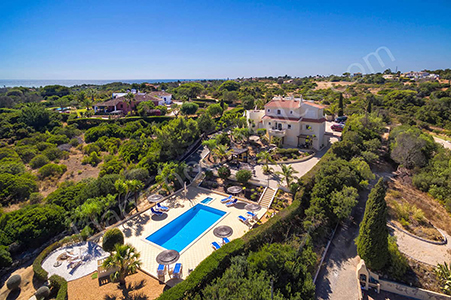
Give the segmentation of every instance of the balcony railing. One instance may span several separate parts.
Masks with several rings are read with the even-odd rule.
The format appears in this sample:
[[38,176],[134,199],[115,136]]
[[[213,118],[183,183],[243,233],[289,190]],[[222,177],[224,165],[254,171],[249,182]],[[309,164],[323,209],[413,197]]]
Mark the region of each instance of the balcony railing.
[[286,132],[286,130],[282,129],[272,128],[270,129],[269,130],[269,134],[273,136],[281,137],[285,136]]

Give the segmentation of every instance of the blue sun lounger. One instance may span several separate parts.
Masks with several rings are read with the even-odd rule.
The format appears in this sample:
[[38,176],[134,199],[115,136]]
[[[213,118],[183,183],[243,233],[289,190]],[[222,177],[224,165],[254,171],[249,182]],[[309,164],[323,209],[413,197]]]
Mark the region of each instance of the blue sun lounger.
[[226,202],[226,206],[231,207],[229,206],[234,206],[237,202],[238,200],[235,198],[234,200],[227,203]]
[[164,276],[165,272],[165,265],[159,264],[159,265],[157,269],[157,273],[159,277],[162,276]]
[[258,219],[257,215],[253,213],[248,211],[247,213],[248,217],[253,219],[256,220]]
[[214,250],[216,250],[220,248],[221,246],[215,241],[211,243]]
[[182,264],[180,263],[176,263],[172,275],[173,278],[180,278],[182,271]]
[[220,199],[221,203],[225,203],[229,202],[232,198],[232,197],[230,194],[228,197],[221,200]]
[[159,216],[163,214],[162,212],[154,210],[154,209],[152,206],[151,209],[152,214]]
[[159,203],[157,203],[156,207],[158,210],[159,211],[167,211],[170,209],[167,207],[163,206]]
[[228,243],[231,241],[226,237],[224,237],[223,240],[224,244]]
[[249,226],[250,225],[248,219],[240,215],[239,214],[238,218],[240,221]]

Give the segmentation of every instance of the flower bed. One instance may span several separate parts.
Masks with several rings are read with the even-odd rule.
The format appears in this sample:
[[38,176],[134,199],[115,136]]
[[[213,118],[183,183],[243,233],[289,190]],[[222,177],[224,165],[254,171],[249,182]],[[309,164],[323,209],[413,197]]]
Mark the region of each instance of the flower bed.
[[[235,181],[228,180],[224,181],[218,177],[214,176],[209,178],[205,178],[200,185],[201,187],[209,189],[223,193],[228,194],[227,189],[231,186],[242,186],[241,184]],[[263,193],[264,187],[259,186],[251,184],[252,183],[247,183],[243,188],[243,192],[237,195],[236,196],[248,199],[248,200],[256,202],[260,199],[261,194]]]
[[301,159],[301,158],[306,157],[314,153],[313,151],[307,151],[305,152],[300,150],[296,148],[287,148],[289,149],[281,148],[277,148],[273,151],[272,155],[272,159],[276,162],[281,162],[285,161]]

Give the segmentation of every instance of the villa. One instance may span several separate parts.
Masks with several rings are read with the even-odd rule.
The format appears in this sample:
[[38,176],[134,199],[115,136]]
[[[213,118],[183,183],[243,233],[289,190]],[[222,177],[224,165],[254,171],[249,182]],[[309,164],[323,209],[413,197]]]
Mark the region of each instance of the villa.
[[155,106],[171,104],[172,102],[172,94],[163,91],[159,91],[147,93],[142,93],[131,90],[134,95],[134,99],[129,105],[127,97],[125,96],[129,93],[113,93],[112,99],[110,100],[93,105],[94,112],[102,111],[108,113],[121,113],[126,114],[136,108],[140,102],[148,101],[152,101]]
[[266,129],[266,133],[271,141],[275,137],[281,138],[283,146],[292,147],[299,147],[303,146],[319,150],[323,148],[327,143],[328,138],[325,134],[325,126],[324,107],[313,102],[300,98],[276,96],[269,102],[265,106],[265,110],[250,110],[246,111],[246,117],[253,131],[262,128]]

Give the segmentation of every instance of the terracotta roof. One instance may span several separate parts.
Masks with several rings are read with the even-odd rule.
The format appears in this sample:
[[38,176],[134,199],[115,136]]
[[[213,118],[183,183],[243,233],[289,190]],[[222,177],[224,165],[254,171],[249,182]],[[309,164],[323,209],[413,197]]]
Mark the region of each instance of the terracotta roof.
[[[139,95],[141,94],[135,94],[135,96],[133,102],[153,101],[161,101],[161,99],[149,94]],[[114,106],[121,102],[127,102],[128,100],[125,96],[123,97],[117,97],[117,98],[106,101],[105,102],[97,103],[96,106]]]
[[302,122],[317,123],[322,123],[326,121],[326,119],[324,118],[318,119],[302,118],[301,122],[302,120]]
[[298,100],[272,100],[266,104],[265,107],[266,108],[299,108],[300,106],[300,101]]
[[273,120],[286,121],[297,122],[301,120],[301,118],[294,118],[282,117],[278,117],[265,115],[265,116],[262,117],[262,119],[269,119]]
[[312,102],[310,102],[304,101],[303,104],[305,104],[318,108],[323,109],[326,107]]

